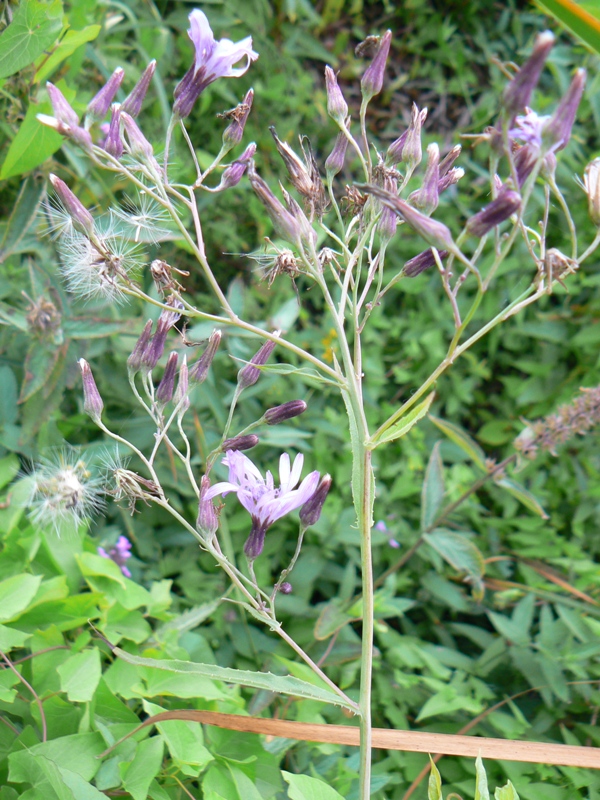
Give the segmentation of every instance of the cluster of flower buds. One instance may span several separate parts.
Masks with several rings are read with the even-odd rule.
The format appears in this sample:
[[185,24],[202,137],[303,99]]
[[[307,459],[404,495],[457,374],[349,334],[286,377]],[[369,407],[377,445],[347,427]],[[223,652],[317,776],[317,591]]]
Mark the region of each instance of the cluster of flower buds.
[[386,155],[386,166],[393,166],[399,163],[403,163],[407,165],[408,169],[412,170],[419,165],[422,159],[422,152],[421,137],[422,127],[426,119],[428,110],[424,108],[420,110],[417,105],[413,103],[411,114],[411,120],[408,129],[401,134],[388,148]]
[[148,372],[154,369],[163,354],[168,332],[180,318],[183,305],[172,296],[166,303],[174,309],[172,311],[163,309],[158,319],[155,333],[152,336],[152,321],[148,321],[131,354],[128,359],[127,364],[130,375],[134,375],[141,370]]
[[289,145],[281,141],[277,135],[275,128],[271,127],[270,129],[278,151],[284,162],[288,172],[290,180],[295,189],[304,197],[311,212],[321,217],[327,205],[327,200],[323,183],[320,176],[319,171],[310,143],[306,137],[301,138],[301,146],[304,158],[302,161]]

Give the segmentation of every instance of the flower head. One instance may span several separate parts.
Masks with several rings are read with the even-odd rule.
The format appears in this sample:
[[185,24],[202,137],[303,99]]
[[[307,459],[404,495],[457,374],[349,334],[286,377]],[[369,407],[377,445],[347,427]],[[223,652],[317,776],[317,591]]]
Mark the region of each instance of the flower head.
[[98,546],[97,551],[100,556],[114,561],[119,567],[125,577],[131,578],[131,572],[126,566],[127,559],[132,555],[130,551],[132,546],[127,537],[120,535],[114,547],[107,552],[104,548]]
[[244,550],[249,560],[253,560],[262,553],[266,530],[277,520],[294,510],[304,505],[314,494],[319,483],[320,474],[316,471],[312,472],[295,488],[299,483],[303,465],[303,454],[298,454],[291,466],[289,455],[285,453],[281,456],[279,466],[280,487],[276,488],[273,476],[268,470],[265,478],[251,460],[240,451],[229,451],[223,460],[223,464],[229,468],[229,480],[215,484],[204,496],[207,501],[219,494],[225,495],[230,492],[236,492],[240,503],[252,516],[252,527],[250,535],[244,546]]
[[[201,10],[196,9],[189,15],[190,27],[187,34],[195,46],[195,58],[194,63],[175,89],[173,112],[180,120],[189,115],[197,98],[206,87],[220,77],[240,77],[246,72],[252,62],[258,58],[258,54],[252,50],[252,37],[247,37],[236,43],[228,39],[216,41],[207,18]],[[233,67],[242,60],[246,61],[241,67]]]

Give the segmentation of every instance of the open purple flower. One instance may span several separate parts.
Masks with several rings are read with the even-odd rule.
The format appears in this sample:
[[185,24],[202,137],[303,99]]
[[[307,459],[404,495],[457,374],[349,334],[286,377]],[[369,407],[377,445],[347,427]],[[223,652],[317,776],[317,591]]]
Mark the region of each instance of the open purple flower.
[[130,551],[132,546],[127,537],[120,535],[114,547],[107,553],[102,547],[98,547],[97,551],[100,556],[114,561],[120,568],[125,577],[131,578],[131,573],[126,564],[127,561],[132,555]]
[[[258,54],[252,50],[252,37],[247,37],[236,43],[228,39],[216,41],[207,18],[201,10],[196,9],[189,15],[190,25],[188,34],[194,45],[196,53],[194,63],[177,86],[174,93],[175,101],[173,108],[174,115],[180,119],[187,117],[200,94],[208,85],[220,77],[239,77],[245,73],[252,62],[258,58]],[[244,59],[246,63],[239,67],[233,67]]]
[[251,561],[261,554],[267,529],[278,519],[305,504],[314,494],[319,483],[320,475],[317,471],[311,473],[295,488],[300,480],[304,457],[299,453],[291,466],[289,454],[285,453],[281,456],[279,466],[280,487],[276,489],[272,473],[267,471],[265,479],[251,460],[240,451],[230,451],[222,461],[229,469],[229,480],[215,484],[205,495],[206,501],[220,494],[225,495],[230,492],[236,492],[240,502],[251,515],[252,519],[251,533],[244,546],[244,552]]

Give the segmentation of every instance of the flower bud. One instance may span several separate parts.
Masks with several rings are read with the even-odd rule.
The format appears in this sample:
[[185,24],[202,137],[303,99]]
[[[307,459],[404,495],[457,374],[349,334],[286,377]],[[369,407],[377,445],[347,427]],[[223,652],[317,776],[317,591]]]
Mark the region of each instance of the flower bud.
[[325,74],[327,97],[327,110],[330,117],[340,126],[344,126],[348,111],[348,106],[339,87],[336,74],[330,66],[325,66]]
[[[147,343],[142,353],[141,362],[141,367],[148,371],[152,370],[156,365],[162,356],[166,342],[168,332],[173,326],[180,319],[181,315],[178,310],[169,311],[163,310],[160,315],[157,324],[156,331],[152,337]],[[168,303],[174,307],[177,305],[183,307],[179,301],[172,299]]]
[[295,218],[274,195],[266,183],[256,172],[253,159],[248,164],[248,176],[253,189],[263,204],[276,229],[280,236],[292,244],[299,245],[301,240],[301,229],[300,225]]
[[225,440],[222,444],[221,449],[225,452],[234,450],[239,451],[249,450],[259,444],[259,437],[253,434],[248,435],[242,435]]
[[407,223],[410,227],[430,244],[439,250],[445,249],[456,251],[450,230],[442,223],[431,219],[412,207],[408,203],[379,187],[369,184],[356,184],[358,188],[377,197],[385,205],[390,208]]
[[386,154],[386,165],[391,166],[404,161],[411,170],[420,164],[422,157],[421,132],[428,113],[427,108],[419,109],[414,102],[411,111],[411,121],[407,130],[390,145]]
[[174,404],[179,407],[178,417],[180,421],[190,405],[190,402],[188,394],[189,390],[189,373],[187,363],[187,356],[184,355],[182,364],[180,368],[178,384],[174,396]]
[[254,95],[254,90],[250,89],[247,93],[242,103],[230,112],[227,112],[227,116],[231,118],[231,122],[225,130],[222,139],[224,145],[229,149],[234,147],[241,142],[248,117],[252,107]]
[[325,167],[328,177],[332,177],[338,174],[343,169],[348,142],[348,138],[341,132],[337,135],[333,149],[325,163]]
[[459,168],[453,167],[446,172],[440,179],[438,183],[438,194],[442,194],[446,189],[455,184],[464,176],[465,172],[463,168]]
[[568,144],[575,119],[576,113],[584,91],[586,79],[586,71],[582,69],[577,69],[569,88],[549,121],[544,127],[542,137],[544,145],[548,146],[555,152],[562,149]]
[[305,401],[301,400],[293,400],[267,410],[264,415],[263,420],[269,425],[276,425],[298,416],[306,411],[307,405]]
[[76,128],[79,124],[79,117],[59,89],[51,83],[47,82],[46,87],[53,109],[54,115],[58,121],[65,124],[70,128]]
[[153,154],[153,147],[143,134],[136,122],[132,117],[121,110],[120,116],[124,130],[127,135],[131,155],[141,161],[152,162],[157,164]]
[[128,370],[130,374],[134,374],[139,371],[142,365],[142,357],[150,339],[152,330],[152,322],[150,319],[146,324],[142,333],[135,345],[133,350],[127,361]]
[[320,481],[313,495],[301,508],[299,513],[301,524],[305,529],[315,524],[319,520],[322,510],[325,501],[332,484],[332,479],[330,475],[325,475]]
[[82,376],[84,399],[84,410],[91,418],[94,422],[99,423],[104,405],[98,390],[90,367],[87,361],[82,358],[78,361]]
[[292,584],[288,582],[284,582],[279,586],[279,591],[283,594],[290,594],[293,590]]
[[[382,242],[386,244],[392,239],[395,234],[397,229],[398,217],[389,207],[384,206],[379,220],[377,224],[377,230]],[[390,176],[385,176],[383,184],[383,188],[395,196],[397,196],[398,189],[397,184],[397,180]]]
[[412,205],[428,216],[437,208],[439,200],[439,149],[437,144],[430,144],[427,150],[428,156],[427,167],[421,188],[410,195],[408,199]]
[[178,362],[178,353],[172,352],[169,357],[164,373],[156,392],[156,401],[159,406],[164,406],[173,399],[174,389],[174,385]]
[[74,228],[88,237],[91,237],[94,233],[94,222],[92,216],[70,189],[65,182],[53,174],[49,174],[49,179],[62,205],[71,218]]
[[209,339],[208,344],[204,352],[198,361],[190,368],[189,375],[189,380],[193,383],[199,384],[203,383],[207,376],[209,369],[220,344],[222,335],[220,330],[214,330]]
[[87,107],[87,116],[93,121],[98,121],[103,119],[107,113],[124,77],[124,70],[119,66],[113,73],[109,79],[90,102]]
[[594,158],[586,167],[584,173],[583,184],[588,200],[588,211],[591,221],[596,227],[600,227],[600,158]]
[[247,169],[248,163],[253,157],[256,151],[256,143],[251,143],[245,150],[241,157],[235,161],[225,169],[222,175],[220,183],[217,189],[221,191],[226,189],[235,187],[240,181]]
[[212,499],[206,499],[206,494],[210,488],[210,479],[206,474],[201,480],[198,513],[196,524],[197,529],[208,538],[212,538],[218,529],[219,521],[217,512],[213,504]]
[[541,156],[541,152],[536,146],[529,144],[525,144],[518,149],[514,156],[514,163],[519,189],[524,184],[538,162]]
[[276,145],[276,147],[286,166],[292,183],[297,190],[304,196],[309,197],[313,191],[313,179],[307,167],[287,143],[282,142],[277,135],[275,128],[271,125],[270,130]]
[[380,93],[383,85],[383,80],[386,62],[388,57],[391,42],[392,34],[391,30],[389,30],[380,38],[378,48],[373,58],[371,63],[367,68],[361,80],[361,89],[364,100],[368,101],[374,96]]
[[[266,364],[276,345],[276,341],[267,340],[252,358],[250,362],[243,367],[238,373],[237,379],[239,388],[244,389],[253,385],[259,380],[261,372],[259,367]],[[279,335],[278,331],[275,335]]]
[[129,114],[132,118],[136,118],[139,114],[141,110],[143,101],[145,97],[156,68],[156,60],[152,60],[145,69],[140,78],[128,96],[123,103],[121,107],[122,112]]
[[512,189],[504,187],[496,199],[491,202],[488,206],[468,219],[466,226],[469,233],[476,237],[480,238],[520,209],[521,205],[521,197],[519,193]]
[[554,43],[554,35],[549,31],[545,31],[536,37],[532,53],[530,57],[507,85],[503,94],[502,103],[505,110],[511,117],[522,111],[529,104],[533,90],[537,84],[542,70],[549,53]]
[[440,179],[449,172],[460,155],[462,148],[460,144],[453,147],[439,163],[439,175]]
[[[408,260],[404,265],[401,273],[405,276],[411,278],[415,277],[427,269],[433,266],[437,263],[432,249],[431,248]],[[444,250],[438,251],[439,259],[447,258],[448,252]]]
[[105,140],[104,147],[105,151],[117,159],[120,159],[123,154],[124,148],[120,128],[120,106],[113,103],[109,130]]

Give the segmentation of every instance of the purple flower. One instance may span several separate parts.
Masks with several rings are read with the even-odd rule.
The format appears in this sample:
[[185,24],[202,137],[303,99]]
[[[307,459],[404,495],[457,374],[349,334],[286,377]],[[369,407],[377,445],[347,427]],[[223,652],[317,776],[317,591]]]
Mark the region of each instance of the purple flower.
[[112,560],[120,567],[121,571],[125,577],[131,578],[131,573],[125,565],[127,561],[131,556],[131,544],[127,538],[123,535],[118,538],[116,545],[107,553],[102,547],[98,547],[97,551],[100,556]]
[[211,499],[218,494],[224,495],[230,492],[236,492],[240,503],[252,516],[252,529],[244,547],[245,554],[251,561],[261,554],[266,531],[275,521],[305,504],[314,495],[320,480],[319,472],[315,471],[306,476],[298,488],[304,459],[302,454],[297,455],[292,466],[288,454],[281,455],[279,467],[280,487],[276,489],[272,473],[267,471],[265,479],[251,460],[240,451],[230,451],[221,462],[229,468],[229,480],[215,484],[204,496],[205,501]]
[[549,116],[541,116],[527,107],[525,116],[516,116],[516,127],[509,131],[509,138],[521,141],[526,144],[530,144],[540,149],[542,145],[542,135],[544,127],[550,118]]
[[[208,85],[220,77],[240,77],[246,72],[252,62],[258,58],[258,54],[252,50],[252,37],[247,37],[236,43],[228,39],[216,41],[207,18],[201,10],[196,9],[189,15],[190,25],[188,35],[194,45],[196,53],[194,63],[177,86],[174,93],[175,101],[172,112],[180,119],[187,117],[200,94]],[[245,65],[236,68],[233,66],[245,58]]]

